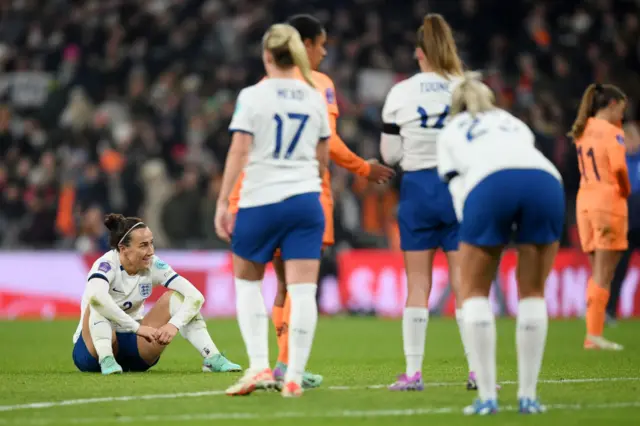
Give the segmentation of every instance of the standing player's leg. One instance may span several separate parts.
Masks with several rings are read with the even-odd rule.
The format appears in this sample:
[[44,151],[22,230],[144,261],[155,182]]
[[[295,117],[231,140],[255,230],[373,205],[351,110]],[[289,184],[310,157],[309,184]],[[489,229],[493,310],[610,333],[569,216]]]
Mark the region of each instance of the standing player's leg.
[[594,249],[592,268],[592,275],[589,280],[587,292],[587,307],[586,318],[587,334],[584,344],[585,349],[596,349],[619,350],[624,349],[621,345],[604,339],[603,335],[607,304],[609,299],[610,287],[617,266],[624,251],[628,248],[627,235],[628,222],[626,217],[594,212],[591,216],[591,220],[595,225]]
[[518,182],[518,175],[522,190],[520,214],[518,215],[516,243],[518,248],[517,278],[519,290],[519,302],[516,329],[516,336],[518,367],[518,389],[519,409],[522,414],[537,414],[545,411],[545,407],[539,403],[536,392],[539,374],[541,369],[548,329],[548,317],[544,291],[546,280],[551,270],[558,251],[565,217],[565,204],[564,191],[561,184],[554,176],[542,171],[521,171],[513,175],[512,181]]
[[287,206],[289,225],[281,243],[282,257],[285,263],[286,281],[288,285],[288,293],[291,300],[291,310],[289,338],[289,345],[290,357],[282,393],[283,397],[294,397],[302,395],[303,378],[307,362],[309,358],[318,319],[318,310],[316,297],[317,291],[317,284],[322,248],[322,239],[325,228],[325,218],[317,194],[311,193],[295,196],[287,200]]
[[441,244],[442,238],[441,231],[443,211],[449,211],[455,217],[450,195],[444,185],[445,201],[438,190],[442,184],[434,170],[422,170],[405,173],[402,180],[398,216],[398,222],[407,278],[407,297],[402,320],[403,346],[406,364],[406,369],[388,389],[395,391],[423,391],[422,366],[429,318],[428,301],[432,283],[432,271],[436,250]]
[[286,366],[288,362],[288,326],[290,311],[290,300],[287,293],[284,265],[279,253],[274,257],[272,262],[277,279],[277,290],[272,311],[272,319],[276,332],[278,348],[278,357],[274,371],[274,378],[277,380],[284,380],[284,375],[286,371]]
[[633,253],[633,247],[630,246],[622,255],[620,260],[616,268],[610,289],[610,296],[606,307],[607,320],[615,321],[617,317],[617,308],[621,290],[625,277],[626,277],[631,257]]
[[73,357],[74,363],[79,370],[83,372],[101,372],[105,375],[123,372],[122,367],[116,362],[114,354],[118,354],[118,346],[115,332],[110,321],[105,318],[88,305],[85,310],[81,335],[75,343],[73,351]]
[[479,399],[474,404],[465,409],[465,414],[489,414],[497,412],[496,334],[495,319],[489,299],[489,292],[498,267],[503,246],[477,246],[461,241],[460,256],[465,259],[461,269],[461,292],[463,303],[464,333],[468,345],[471,362],[475,369]]
[[546,409],[537,400],[537,385],[545,348],[548,326],[548,316],[544,292],[546,280],[553,266],[553,263],[559,248],[559,243],[542,245],[524,244],[518,245],[518,255],[517,278],[519,289],[519,301],[516,328],[516,337],[518,364],[518,398],[520,402],[520,412],[527,414],[540,413]]

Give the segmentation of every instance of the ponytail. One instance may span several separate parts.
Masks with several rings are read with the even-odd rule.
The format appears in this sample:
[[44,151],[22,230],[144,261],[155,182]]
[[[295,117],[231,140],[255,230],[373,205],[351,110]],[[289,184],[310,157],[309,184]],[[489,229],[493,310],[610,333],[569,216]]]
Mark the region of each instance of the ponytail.
[[590,84],[584,92],[578,111],[578,113],[570,131],[567,135],[571,137],[575,140],[579,139],[582,135],[585,129],[588,118],[595,115],[595,111],[593,111],[596,88],[596,84]]
[[418,29],[417,34],[418,46],[424,53],[427,61],[433,70],[437,73],[445,77],[451,76],[463,76],[463,68],[462,63],[458,55],[457,49],[451,28],[442,15],[438,14],[427,14],[424,17],[422,26]]
[[453,91],[452,98],[451,114],[452,116],[462,112],[467,112],[473,117],[480,113],[494,109],[495,97],[490,88],[480,81],[481,75],[477,72],[464,72],[464,78]]
[[312,79],[311,67],[305,47],[298,32],[294,29],[295,32],[289,37],[287,44],[288,49],[292,57],[294,64],[297,66],[306,82],[311,86],[315,88],[315,85]]
[[305,80],[310,86],[315,87],[311,74],[311,68],[304,44],[297,30],[289,24],[274,24],[268,30],[263,39],[263,47],[271,53],[274,59],[275,64],[280,68],[286,69],[294,66],[298,67]]
[[570,131],[566,134],[575,140],[579,139],[583,135],[587,122],[589,118],[595,116],[597,112],[609,105],[611,101],[626,101],[627,97],[622,90],[615,86],[610,84],[601,84],[593,83],[588,86],[583,95],[578,111],[578,113]]

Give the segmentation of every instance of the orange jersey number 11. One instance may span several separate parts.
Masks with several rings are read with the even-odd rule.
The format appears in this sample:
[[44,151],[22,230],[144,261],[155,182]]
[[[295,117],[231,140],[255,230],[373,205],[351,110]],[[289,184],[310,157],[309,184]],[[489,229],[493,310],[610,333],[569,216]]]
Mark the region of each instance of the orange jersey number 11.
[[[585,164],[585,159],[584,161],[582,146],[578,146],[577,149],[577,153],[579,161],[580,170],[581,176],[586,180],[584,181],[589,181],[586,171]],[[600,181],[600,177],[597,166],[594,151],[592,146],[586,151],[586,156],[591,158],[591,162],[594,176],[597,181]]]

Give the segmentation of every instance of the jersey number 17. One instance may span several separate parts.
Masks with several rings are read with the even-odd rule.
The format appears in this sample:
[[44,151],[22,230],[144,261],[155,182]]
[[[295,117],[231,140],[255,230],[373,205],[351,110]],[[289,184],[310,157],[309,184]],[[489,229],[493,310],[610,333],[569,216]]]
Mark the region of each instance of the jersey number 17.
[[[307,122],[309,118],[309,114],[287,113],[287,117],[291,120],[298,122],[298,127],[290,142],[288,147],[285,152],[284,159],[289,159],[298,143]],[[276,123],[276,130],[275,149],[273,153],[273,159],[280,159],[282,147],[283,131],[284,120],[279,114],[275,114],[274,119]]]

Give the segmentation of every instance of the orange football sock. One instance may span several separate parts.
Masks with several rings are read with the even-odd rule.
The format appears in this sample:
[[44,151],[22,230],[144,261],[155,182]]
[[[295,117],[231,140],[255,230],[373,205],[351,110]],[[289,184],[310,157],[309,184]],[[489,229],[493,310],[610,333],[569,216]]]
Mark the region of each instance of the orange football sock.
[[276,335],[279,339],[279,337],[282,331],[283,323],[283,312],[284,308],[282,307],[277,306],[273,306],[272,311],[272,320],[276,331]]
[[281,331],[278,335],[278,344],[279,352],[277,361],[288,365],[288,356],[289,334],[288,329],[290,317],[291,309],[291,303],[290,298],[287,293],[284,306],[282,309],[282,322]]
[[587,326],[587,334],[594,336],[602,336],[604,327],[606,308],[609,297],[609,291],[601,287],[590,277],[588,284],[587,293],[586,326]]

